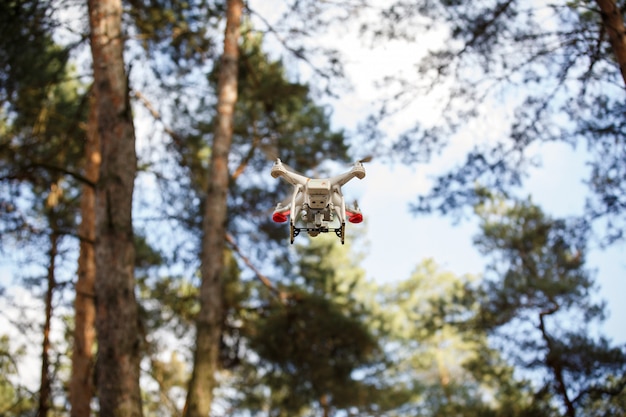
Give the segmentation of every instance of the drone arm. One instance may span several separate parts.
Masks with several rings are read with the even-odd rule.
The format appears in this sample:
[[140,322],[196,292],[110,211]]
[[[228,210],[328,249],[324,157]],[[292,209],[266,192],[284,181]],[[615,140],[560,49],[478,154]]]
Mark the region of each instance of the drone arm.
[[358,163],[353,166],[351,170],[343,174],[334,177],[330,180],[332,184],[340,187],[344,185],[348,182],[353,178],[356,177],[360,179],[364,178],[366,174],[362,164]]
[[305,185],[308,180],[308,178],[298,173],[288,170],[278,159],[274,164],[271,170],[271,176],[274,178],[282,177],[285,181],[292,185],[296,186],[301,185]]

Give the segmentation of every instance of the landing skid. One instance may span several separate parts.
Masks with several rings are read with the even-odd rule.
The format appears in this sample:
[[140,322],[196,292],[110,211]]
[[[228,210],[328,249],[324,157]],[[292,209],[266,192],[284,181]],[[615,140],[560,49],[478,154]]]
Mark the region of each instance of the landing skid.
[[344,244],[345,232],[345,222],[339,227],[335,228],[321,227],[312,227],[314,228],[306,227],[295,227],[294,225],[290,225],[290,238],[291,244],[293,244],[295,237],[299,235],[301,231],[308,232],[326,233],[330,232],[334,232],[340,239],[342,244]]

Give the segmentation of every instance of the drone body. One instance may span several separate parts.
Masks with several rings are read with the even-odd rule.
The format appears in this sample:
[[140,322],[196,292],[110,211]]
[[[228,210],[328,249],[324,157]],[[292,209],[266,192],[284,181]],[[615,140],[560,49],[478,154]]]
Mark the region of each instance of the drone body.
[[[282,203],[278,203],[271,218],[276,222],[282,223],[290,220],[290,240],[292,245],[295,237],[302,231],[308,232],[310,236],[316,236],[320,233],[334,232],[344,244],[346,218],[350,223],[359,223],[364,219],[357,205],[352,208],[346,208],[345,200],[341,190],[342,186],[355,177],[361,179],[365,177],[365,170],[361,161],[356,162],[350,171],[330,178],[318,179],[309,178],[290,169],[277,158],[271,170],[272,177],[276,178],[281,177],[294,187],[291,198]],[[332,227],[328,225],[336,219],[338,220],[338,227]],[[304,222],[306,226],[302,227],[297,226],[298,219]]]

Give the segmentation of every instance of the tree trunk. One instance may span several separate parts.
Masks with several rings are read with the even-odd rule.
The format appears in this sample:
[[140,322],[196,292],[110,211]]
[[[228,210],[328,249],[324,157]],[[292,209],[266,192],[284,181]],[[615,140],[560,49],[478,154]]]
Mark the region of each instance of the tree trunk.
[[322,416],[325,417],[329,417],[330,415],[330,409],[329,398],[328,394],[323,394],[320,399],[320,405],[322,409]]
[[607,32],[612,49],[620,69],[624,84],[626,87],[626,29],[624,24],[623,15],[615,0],[596,0],[601,12],[604,28]]
[[241,0],[227,0],[227,17],[224,41],[224,49],[220,64],[218,86],[217,121],[213,140],[209,184],[206,196],[203,217],[203,235],[201,253],[201,278],[200,299],[201,307],[196,320],[196,343],[194,355],[194,366],[189,386],[185,415],[189,417],[207,417],[210,413],[218,363],[223,310],[222,289],[223,253],[224,253],[227,216],[227,198],[229,177],[228,160],[231,145],[233,128],[233,115],[237,97],[237,89],[240,25],[243,4]]
[[452,401],[452,395],[450,383],[451,383],[450,371],[448,367],[445,362],[443,347],[444,342],[443,337],[438,338],[435,355],[438,372],[439,381],[441,385],[442,390],[447,400],[450,404]]
[[546,344],[547,354],[546,352],[545,365],[552,372],[554,379],[554,383],[557,394],[561,397],[565,411],[565,416],[570,417],[576,417],[576,409],[570,398],[565,380],[562,363],[558,355],[553,354],[553,345],[551,336],[549,335],[545,325],[545,317],[556,313],[559,309],[558,304],[554,303],[554,305],[547,309],[539,313],[539,329]]
[[89,16],[91,32],[91,48],[93,60],[95,104],[97,108],[97,133],[101,142],[101,166],[96,191],[96,207],[95,212],[96,234],[95,250],[96,270],[95,294],[96,298],[96,323],[98,346],[97,381],[100,415],[108,417],[133,417],[142,415],[139,381],[140,345],[141,340],[138,323],[138,308],[135,296],[134,265],[135,252],[133,240],[132,217],[132,199],[136,169],[135,136],[129,98],[128,82],[123,59],[123,35],[121,29],[122,5],[120,0],[88,0]]
[[50,236],[50,245],[47,278],[47,289],[45,303],[45,320],[43,328],[42,357],[40,386],[39,395],[39,402],[38,406],[37,417],[47,417],[51,403],[51,385],[49,369],[50,363],[50,338],[50,334],[52,314],[53,308],[52,304],[53,298],[53,293],[56,286],[55,271],[55,264],[57,252],[58,235],[53,231]]
[[[71,417],[85,417],[91,414],[90,402],[94,394],[94,372],[93,351],[95,339],[95,275],[96,271],[94,247],[95,235],[95,190],[91,184],[83,184],[80,207],[81,221],[78,231],[80,239],[80,250],[78,264],[75,303],[75,316],[74,343],[72,355],[72,372],[69,390],[69,397],[71,408]],[[100,166],[100,145],[97,133],[97,114],[93,93],[90,102],[90,112],[86,135],[85,152],[85,178],[93,184],[97,183]]]

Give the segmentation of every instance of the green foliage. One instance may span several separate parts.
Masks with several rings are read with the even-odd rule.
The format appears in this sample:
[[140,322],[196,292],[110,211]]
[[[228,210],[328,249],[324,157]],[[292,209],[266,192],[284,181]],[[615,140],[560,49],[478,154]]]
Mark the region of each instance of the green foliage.
[[135,231],[134,236],[135,258],[135,268],[140,271],[146,271],[154,267],[162,266],[165,262],[163,255],[156,249],[151,246],[143,235]]
[[[38,229],[29,208],[36,207],[36,211],[46,212],[51,221],[47,226],[58,233],[74,233],[77,201],[76,179],[81,180],[80,170],[83,150],[83,123],[86,118],[86,107],[84,101],[85,88],[74,77],[75,71],[67,65],[69,49],[54,44],[48,26],[46,3],[10,2],[3,4],[6,14],[0,12],[5,17],[32,13],[29,17],[32,21],[13,20],[8,26],[1,26],[12,33],[0,41],[0,58],[6,71],[1,79],[2,105],[0,112],[0,123],[3,127],[0,143],[0,185],[6,192],[0,200],[0,210],[13,220],[0,226],[7,233],[20,233],[24,230]],[[33,192],[32,201],[27,200],[31,196],[26,190]]]
[[358,298],[363,282],[363,273],[349,257],[346,247],[338,245],[334,236],[319,236],[298,248],[300,255],[299,270],[291,284],[282,289],[289,295],[285,302],[274,301],[259,311],[258,319],[245,325],[245,333],[259,363],[252,362],[258,370],[248,377],[257,379],[257,383],[250,381],[243,384],[262,384],[267,390],[241,388],[255,401],[246,401],[241,404],[255,411],[269,407],[271,415],[306,415],[306,409],[369,409],[382,394],[381,386],[372,384],[367,377],[382,358],[377,339],[368,328],[368,312]]
[[[279,184],[265,177],[269,161],[277,156],[302,171],[313,171],[323,159],[345,160],[348,149],[344,132],[331,130],[329,110],[315,103],[310,86],[289,79],[286,65],[263,52],[263,38],[248,27],[241,50],[229,202],[229,228],[259,268],[271,272],[271,280],[286,297],[277,300],[240,270],[239,259],[231,249],[224,252],[223,322],[219,397],[243,415],[302,416],[322,413],[399,416],[553,417],[562,415],[570,403],[579,415],[616,415],[625,414],[625,349],[591,333],[587,323],[603,318],[603,307],[593,300],[594,277],[585,269],[586,225],[547,216],[529,200],[508,204],[473,184],[476,176],[493,173],[495,189],[518,183],[525,159],[506,159],[524,149],[547,119],[538,116],[538,126],[524,124],[539,98],[530,99],[510,135],[518,147],[473,152],[458,176],[448,177],[431,197],[451,196],[441,208],[475,201],[483,232],[475,242],[492,261],[484,279],[445,272],[431,260],[422,262],[408,279],[383,285],[367,281],[358,263],[361,257],[349,245],[339,246],[335,236],[319,236],[290,251],[284,247],[286,229],[270,223],[268,211],[279,199]],[[218,25],[223,5],[210,2],[167,2],[131,0],[128,15],[136,26],[128,31],[139,38],[153,62],[167,63],[154,69],[167,92],[177,92],[162,105],[172,114],[172,140],[163,153],[154,152],[167,163],[145,165],[172,186],[160,189],[168,202],[157,209],[183,221],[184,231],[169,236],[160,222],[136,235],[135,248],[145,359],[144,413],[158,415],[178,415],[189,375],[187,342],[199,307],[195,272],[201,200],[211,180],[205,174],[211,151],[216,76],[212,32]],[[2,106],[0,125],[0,177],[15,195],[28,189],[30,213],[45,214],[52,230],[73,231],[82,149],[85,87],[72,80],[73,72],[67,65],[68,50],[53,43],[44,19],[48,3],[24,1],[0,4],[0,99]],[[502,44],[489,41],[516,31],[525,40],[523,28],[485,20],[483,16],[516,19],[513,8],[495,16],[486,3],[447,1],[437,5],[451,11],[453,39],[470,46],[460,54],[444,50],[429,57],[445,75],[455,73],[454,60],[466,55],[494,57]],[[603,160],[618,161],[621,154],[610,144],[622,128],[614,123],[619,108],[612,95],[598,94],[596,100],[568,104],[588,115],[579,127],[594,132],[603,139],[591,147]],[[0,340],[0,415],[22,415],[35,408],[31,395],[15,382],[15,364],[21,356],[5,337]],[[621,168],[613,163],[595,166],[593,186],[609,199],[603,201],[619,213]],[[593,32],[598,16],[582,9],[589,2],[569,2],[577,27]],[[395,36],[405,30],[403,19],[428,10],[428,4],[391,8],[388,16],[397,20]],[[417,129],[410,134],[424,132],[418,151],[438,149],[442,136]],[[7,229],[7,216],[25,207],[1,197],[2,233]],[[484,60],[484,71],[496,75],[514,62]],[[541,68],[528,68],[521,86],[540,84]],[[474,98],[478,84],[461,84],[459,98]],[[185,258],[166,246],[179,238]],[[589,91],[601,92],[590,73]],[[449,118],[449,134],[461,125]],[[446,188],[456,182],[472,190]],[[592,67],[600,78],[608,68]],[[294,7],[314,7],[315,3],[299,2]],[[576,38],[580,47],[589,40]]]
[[9,336],[3,334],[0,338],[0,415],[9,417],[26,415],[35,409],[35,399],[29,391],[19,383],[18,364],[25,354],[25,347],[20,347],[16,348],[11,345]]
[[516,381],[511,366],[505,362],[498,351],[490,347],[486,332],[468,326],[467,322],[477,314],[479,306],[474,298],[468,296],[468,289],[477,283],[478,278],[470,276],[459,277],[441,270],[433,260],[424,260],[409,278],[394,284],[388,284],[382,288],[380,299],[382,321],[385,325],[381,337],[386,348],[390,366],[385,372],[383,378],[394,383],[396,388],[403,387],[404,394],[399,396],[399,402],[391,405],[392,415],[405,415],[434,416],[457,415],[471,416],[522,415],[530,409],[530,398],[527,383]]
[[251,346],[262,359],[272,364],[274,368],[268,378],[271,391],[286,392],[282,399],[272,402],[286,412],[297,414],[301,409],[313,402],[318,401],[325,395],[330,395],[334,406],[340,408],[358,405],[365,398],[358,398],[359,383],[353,379],[352,372],[369,359],[376,344],[363,323],[356,322],[330,301],[323,298],[304,294],[292,294],[298,299],[287,306],[277,305],[257,324],[255,333],[251,340]]
[[[331,130],[329,110],[315,103],[313,99],[308,85],[288,80],[285,65],[280,61],[271,60],[262,50],[263,37],[250,32],[245,35],[241,55],[238,107],[235,136],[235,142],[247,148],[251,143],[260,148],[270,160],[279,157],[286,162],[303,171],[316,167],[325,159],[346,160],[347,147],[344,132]],[[260,165],[253,165],[252,169],[260,169]]]
[[588,272],[584,270],[585,228],[578,223],[550,219],[536,206],[529,201],[508,206],[501,200],[495,199],[475,208],[482,219],[482,234],[474,240],[483,253],[491,255],[494,259],[493,268],[499,275],[497,281],[488,284],[493,291],[491,302],[483,307],[483,313],[490,316],[496,323],[500,320],[507,321],[524,309],[546,309],[553,303],[566,308],[576,306],[586,309],[586,318],[590,319],[600,313],[597,307],[589,304],[589,293],[593,285],[593,280]]
[[[176,0],[172,1],[152,0],[127,0],[129,5],[128,12],[142,45],[151,58],[156,59],[166,58],[175,65],[178,75],[191,71],[194,67],[216,54],[213,29],[217,27],[220,21],[220,17],[224,15],[223,4],[202,0]],[[168,65],[161,65],[156,71],[164,71],[164,76],[170,75]]]
[[[5,1],[0,6],[0,74],[0,103],[6,111],[6,104],[11,104],[18,115],[25,114],[32,114],[37,105],[46,95],[47,86],[60,80],[68,58],[68,50],[61,48],[53,42],[51,36],[55,23],[51,17],[52,5],[50,1],[25,0],[23,1]],[[34,109],[29,106],[33,105]]]
[[535,398],[542,396],[553,399],[546,404],[559,404],[567,415],[573,416],[577,410],[583,410],[590,398],[598,398],[594,393],[601,391],[605,402],[595,401],[595,405],[601,409],[615,403],[615,397],[623,396],[626,382],[623,378],[626,367],[626,349],[613,346],[603,338],[593,338],[589,325],[604,318],[603,307],[592,300],[594,281],[584,266],[586,231],[579,223],[550,218],[529,201],[519,201],[509,205],[497,198],[492,198],[476,208],[482,220],[482,234],[476,241],[480,248],[492,258],[491,269],[493,275],[471,293],[480,303],[480,308],[472,325],[487,331],[490,336],[504,347],[514,343],[515,349],[506,349],[505,353],[520,370],[531,371],[541,382]]
[[168,359],[159,359],[154,357],[150,357],[150,362],[149,375],[154,383],[152,384],[144,384],[142,388],[142,399],[144,415],[155,416],[165,416],[180,415],[180,411],[177,402],[176,393],[186,389],[187,381],[189,377],[186,362],[180,358],[176,352],[172,352]]

